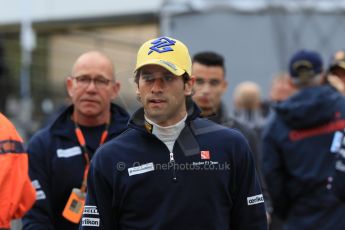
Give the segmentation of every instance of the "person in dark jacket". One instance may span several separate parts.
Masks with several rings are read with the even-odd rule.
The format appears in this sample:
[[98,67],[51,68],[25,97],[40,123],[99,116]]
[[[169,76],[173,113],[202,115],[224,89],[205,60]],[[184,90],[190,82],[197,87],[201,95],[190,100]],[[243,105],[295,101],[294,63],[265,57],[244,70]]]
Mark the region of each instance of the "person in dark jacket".
[[247,139],[254,155],[255,160],[259,160],[258,145],[258,138],[254,131],[228,114],[224,104],[220,101],[227,88],[227,82],[225,78],[226,71],[223,56],[217,53],[208,51],[195,54],[192,60],[192,74],[195,79],[195,83],[193,89],[194,90],[192,98],[201,110],[201,117],[204,117],[217,123],[231,128],[238,129]]
[[192,92],[191,61],[187,47],[181,42],[173,38],[162,37],[146,41],[138,51],[136,70],[137,95],[143,105],[131,118],[128,130],[99,149],[94,158],[89,170],[87,198],[80,229],[220,229],[254,229],[258,230],[267,229],[264,203],[249,146],[242,135],[238,132],[216,124],[206,119],[198,118],[200,111],[190,98]]
[[110,59],[102,53],[95,51],[91,51],[81,55],[74,64],[71,75],[67,80],[67,89],[73,104],[64,110],[55,121],[34,135],[28,144],[29,164],[29,171],[32,182],[36,189],[37,201],[34,206],[25,216],[23,220],[23,230],[57,229],[72,230],[78,229],[85,199],[86,177],[89,166],[89,162],[97,148],[103,143],[122,133],[127,127],[129,116],[125,110],[110,102],[118,95],[120,84],[115,80],[113,65]]
[[289,65],[291,83],[296,86],[297,92],[286,100],[279,103],[275,106],[275,112],[263,133],[263,171],[273,203],[274,212],[285,220],[284,229],[289,230],[339,230],[344,228],[345,224],[344,212],[345,206],[333,194],[331,190],[331,184],[336,156],[333,144],[337,132],[345,127],[345,102],[341,94],[329,85],[324,85],[324,77],[321,56],[315,51],[301,50],[292,56]]
[[267,210],[270,210],[269,200],[268,196],[266,192],[266,187],[262,180],[260,161],[261,163],[261,157],[259,143],[259,138],[254,130],[250,128],[245,124],[230,116],[221,100],[227,88],[227,82],[225,77],[226,73],[226,70],[223,56],[213,51],[206,51],[204,52],[200,52],[195,54],[192,59],[192,74],[195,79],[195,83],[193,87],[193,94],[192,98],[201,110],[201,117],[207,118],[212,121],[230,128],[239,130],[245,137],[248,141],[253,154],[256,167],[261,180],[261,185],[263,189],[265,201],[267,206]]

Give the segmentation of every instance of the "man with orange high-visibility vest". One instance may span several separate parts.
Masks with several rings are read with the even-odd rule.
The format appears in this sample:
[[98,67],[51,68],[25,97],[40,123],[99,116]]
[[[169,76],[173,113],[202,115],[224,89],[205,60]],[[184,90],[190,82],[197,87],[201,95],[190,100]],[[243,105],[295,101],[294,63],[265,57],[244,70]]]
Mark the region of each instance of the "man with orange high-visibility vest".
[[10,229],[10,222],[12,219],[21,218],[32,206],[35,201],[35,192],[28,175],[28,157],[26,152],[24,151],[23,142],[21,138],[12,124],[4,115],[0,113],[0,168],[0,230]]

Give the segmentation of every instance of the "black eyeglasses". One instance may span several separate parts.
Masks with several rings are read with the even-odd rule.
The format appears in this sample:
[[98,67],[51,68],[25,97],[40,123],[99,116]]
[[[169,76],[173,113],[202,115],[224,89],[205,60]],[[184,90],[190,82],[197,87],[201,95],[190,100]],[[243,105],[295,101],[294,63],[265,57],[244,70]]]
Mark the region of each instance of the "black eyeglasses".
[[96,87],[99,88],[103,88],[107,87],[112,80],[107,79],[103,77],[90,78],[92,77],[85,75],[82,76],[70,77],[75,80],[76,80],[78,86],[82,87],[86,87],[90,85],[91,82],[93,82]]

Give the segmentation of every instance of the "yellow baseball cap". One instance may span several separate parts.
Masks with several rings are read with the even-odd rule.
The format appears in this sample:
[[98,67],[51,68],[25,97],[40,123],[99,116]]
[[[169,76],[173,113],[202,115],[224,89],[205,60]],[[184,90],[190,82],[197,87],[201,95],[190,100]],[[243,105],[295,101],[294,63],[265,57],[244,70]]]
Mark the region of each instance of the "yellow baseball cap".
[[136,71],[142,67],[148,65],[157,65],[161,66],[177,76],[180,76],[186,73],[191,77],[191,60],[188,49],[182,42],[176,39],[168,37],[160,37],[158,38],[152,39],[144,43],[140,48],[137,55],[137,60],[135,70]]

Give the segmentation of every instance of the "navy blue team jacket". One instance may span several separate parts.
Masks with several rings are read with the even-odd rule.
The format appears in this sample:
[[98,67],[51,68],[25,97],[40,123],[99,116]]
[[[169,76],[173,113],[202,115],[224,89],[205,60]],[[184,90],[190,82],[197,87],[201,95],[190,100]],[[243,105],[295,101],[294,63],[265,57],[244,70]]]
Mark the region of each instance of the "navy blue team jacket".
[[[29,172],[31,180],[36,188],[37,200],[33,208],[27,213],[23,219],[23,230],[48,230],[53,229],[60,230],[73,230],[78,229],[78,225],[71,222],[63,218],[62,213],[68,199],[73,188],[80,188],[82,181],[85,165],[85,160],[83,156],[82,151],[75,135],[75,126],[71,119],[73,107],[71,106],[59,115],[59,116],[53,123],[37,133],[33,136],[28,145],[29,163]],[[123,132],[127,127],[129,116],[126,111],[116,105],[112,104],[111,109],[111,122],[109,128],[108,141]],[[89,128],[82,130],[87,132],[83,133],[87,141],[88,153],[93,154],[100,142],[100,135],[106,126],[95,129]],[[99,138],[93,138],[97,135]]]
[[345,204],[336,199],[331,190],[336,154],[331,151],[335,133],[345,127],[345,99],[334,89],[327,85],[303,89],[285,101],[276,106],[276,113],[272,118],[263,133],[263,157],[262,168],[272,200],[274,212],[287,221],[284,229],[289,230],[319,230],[336,230],[344,229],[345,223]]
[[130,121],[128,130],[99,149],[92,161],[88,179],[88,191],[86,203],[80,229],[141,229],[182,230],[186,229],[239,230],[262,230],[267,229],[266,216],[263,198],[255,170],[252,156],[246,140],[239,132],[216,124],[205,119],[197,118],[200,111],[194,104],[189,110],[186,125],[176,141],[171,154],[165,144],[150,132],[150,125],[145,125],[143,109],[138,110]]

